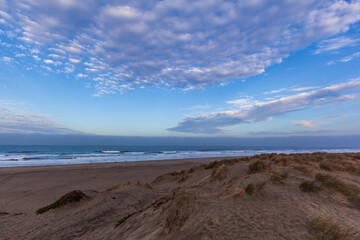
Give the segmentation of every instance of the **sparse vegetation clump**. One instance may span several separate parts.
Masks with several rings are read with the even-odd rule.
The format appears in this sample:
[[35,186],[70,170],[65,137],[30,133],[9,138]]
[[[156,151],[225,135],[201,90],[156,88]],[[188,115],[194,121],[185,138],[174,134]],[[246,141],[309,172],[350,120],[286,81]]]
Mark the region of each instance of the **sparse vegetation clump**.
[[294,169],[299,171],[305,174],[310,175],[312,174],[312,171],[307,167],[303,165],[297,165],[293,167]]
[[228,167],[224,165],[221,165],[219,166],[214,169],[213,170],[211,176],[214,181],[217,180],[221,181],[223,180],[227,177],[228,173]]
[[243,161],[247,161],[251,158],[245,157],[243,158],[226,159],[224,159],[220,161],[216,161],[208,163],[203,165],[204,169],[212,169],[222,165],[232,165],[239,162]]
[[317,174],[316,175],[316,180],[317,180],[323,183],[330,188],[331,188],[345,195],[346,196],[355,196],[359,194],[360,194],[360,188],[357,186],[353,184],[347,183],[330,174],[319,173]]
[[328,163],[323,162],[319,164],[320,168],[327,171],[332,171],[331,165]]
[[195,195],[190,193],[181,193],[177,198],[170,208],[164,224],[163,235],[166,235],[177,229],[180,229],[184,224],[189,217],[194,208],[196,208],[197,204],[197,199]]
[[265,190],[265,186],[267,182],[268,181],[257,181],[259,182],[251,183],[245,188],[245,190],[246,194],[251,196],[255,196],[263,194],[264,190]]
[[342,194],[347,197],[348,200],[353,203],[356,207],[360,207],[360,188],[356,185],[345,182],[330,174],[329,174],[320,173],[316,174],[316,180],[320,181],[321,182],[326,186]]
[[320,187],[315,184],[315,181],[303,181],[299,186],[300,189],[304,192],[311,192],[315,193],[320,191]]
[[359,232],[348,226],[344,224],[339,221],[335,221],[333,217],[323,214],[318,215],[313,217],[309,220],[307,225],[310,232],[313,232],[318,235],[318,239],[321,240],[359,240],[360,236]]
[[227,189],[223,194],[222,198],[233,198],[246,195],[246,193],[244,189],[242,188],[234,187],[236,188]]
[[360,167],[357,167],[353,165],[348,165],[345,169],[346,171],[354,175],[360,176]]
[[121,219],[115,224],[114,228],[116,228],[122,224],[133,215],[137,212],[133,212],[135,213],[131,213]]
[[153,188],[151,184],[149,183],[145,183],[144,186],[145,187],[152,190]]
[[274,172],[271,176],[270,180],[275,184],[284,183],[287,178],[289,174],[287,171],[283,171],[285,172]]
[[35,212],[38,214],[42,214],[52,209],[54,209],[70,203],[77,202],[78,202],[83,199],[87,198],[87,196],[86,194],[79,190],[74,190],[64,195],[56,201],[53,203],[49,205],[39,209]]
[[265,165],[264,161],[260,160],[256,160],[251,162],[250,162],[248,166],[248,170],[247,173],[250,174],[259,172],[265,169],[266,169],[266,163]]
[[[119,189],[123,188],[128,187],[131,185],[131,181],[129,181],[125,184],[121,185],[117,184],[110,187],[105,190],[108,192],[109,192]],[[141,184],[139,180],[137,184],[137,185]]]

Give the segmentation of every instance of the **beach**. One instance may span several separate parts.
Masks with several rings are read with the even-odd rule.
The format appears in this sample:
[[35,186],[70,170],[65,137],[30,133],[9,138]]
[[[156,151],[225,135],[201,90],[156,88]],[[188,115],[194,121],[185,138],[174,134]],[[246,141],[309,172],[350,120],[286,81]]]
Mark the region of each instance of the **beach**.
[[170,172],[179,171],[190,168],[196,165],[210,162],[221,158],[196,158],[192,159],[166,160],[132,162],[112,163],[80,164],[68,165],[46,166],[12,167],[0,168],[0,212],[12,212],[16,213],[33,212],[42,206],[54,201],[67,192],[78,189],[87,190],[103,191],[112,186],[118,184],[123,184],[129,181],[136,183],[137,181],[146,182],[150,182],[158,176]]
[[0,168],[0,240],[22,240],[49,239],[56,240],[79,239],[87,240],[118,239],[164,239],[168,240],[203,239],[250,239],[254,240],[275,239],[321,239],[356,240],[360,238],[360,153],[318,153],[282,154],[271,153],[245,157],[221,158],[207,158],[117,163]]

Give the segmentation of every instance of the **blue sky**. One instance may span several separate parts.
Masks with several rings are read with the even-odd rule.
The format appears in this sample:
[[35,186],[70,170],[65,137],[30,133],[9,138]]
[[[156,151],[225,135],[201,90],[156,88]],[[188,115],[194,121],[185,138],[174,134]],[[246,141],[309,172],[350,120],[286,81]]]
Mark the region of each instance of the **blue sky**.
[[224,136],[247,137],[310,136],[337,136],[360,134],[360,1],[322,1],[317,0],[295,1],[264,1],[189,0],[137,1],[14,0],[10,1],[0,0],[0,133],[83,134],[126,136]]

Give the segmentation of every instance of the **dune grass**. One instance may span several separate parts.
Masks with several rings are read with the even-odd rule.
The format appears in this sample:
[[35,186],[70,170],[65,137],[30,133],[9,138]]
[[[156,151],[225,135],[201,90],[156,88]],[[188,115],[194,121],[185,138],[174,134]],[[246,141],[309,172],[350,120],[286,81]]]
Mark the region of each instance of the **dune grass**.
[[136,213],[136,212],[132,213],[131,213],[126,216],[122,218],[115,224],[114,228],[116,228],[122,224],[125,223],[126,220],[130,218],[130,217]]
[[323,173],[319,173],[315,176],[317,181],[319,181],[329,188],[334,190],[344,195],[348,200],[350,202],[356,206],[358,208],[360,208],[360,187],[354,184],[348,183],[343,181],[332,175]]
[[303,181],[299,186],[300,189],[304,192],[313,192],[315,193],[320,191],[320,187],[315,185],[315,182],[313,181]]
[[247,173],[250,174],[256,173],[261,171],[265,169],[266,169],[266,165],[263,160],[257,160],[250,162],[248,166],[248,170]]
[[221,181],[225,179],[228,175],[229,169],[228,171],[228,167],[224,165],[219,165],[221,166],[217,167],[212,171],[211,176],[213,181],[217,180]]
[[339,221],[335,221],[333,217],[322,213],[313,217],[308,221],[307,225],[310,232],[317,234],[319,240],[359,240],[360,236],[359,232],[348,226],[344,224]]
[[85,199],[87,196],[83,192],[78,190],[74,190],[64,195],[56,201],[53,203],[49,205],[39,209],[35,212],[38,214],[42,214],[52,209],[54,209],[70,203],[77,202],[78,202],[83,199]]
[[239,162],[243,161],[247,161],[251,158],[247,157],[245,157],[243,158],[226,159],[224,159],[220,161],[214,161],[203,165],[204,169],[212,169],[222,165],[232,165]]
[[250,195],[251,196],[257,196],[263,194],[265,189],[265,184],[266,186],[267,181],[257,181],[259,182],[250,183],[245,189],[246,194]]
[[197,199],[195,195],[190,193],[182,193],[177,197],[175,201],[171,206],[169,210],[168,214],[165,220],[164,227],[162,233],[164,235],[166,235],[170,233],[176,229],[180,229],[184,224],[189,217],[193,209],[197,207]]
[[288,177],[289,173],[286,171],[282,171],[284,172],[273,172],[270,178],[271,182],[275,184],[280,184],[285,182],[285,181]]

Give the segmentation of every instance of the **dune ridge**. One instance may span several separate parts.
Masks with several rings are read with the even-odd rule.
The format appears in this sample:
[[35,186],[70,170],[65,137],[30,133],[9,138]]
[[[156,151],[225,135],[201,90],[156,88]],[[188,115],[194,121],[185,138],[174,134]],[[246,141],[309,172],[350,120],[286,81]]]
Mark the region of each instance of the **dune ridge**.
[[32,212],[15,215],[10,213],[0,214],[0,239],[343,239],[356,240],[360,239],[360,153],[312,153],[310,154],[263,154],[249,157],[226,159],[194,166],[190,168],[161,175],[150,182],[129,182],[110,186],[102,191],[92,191],[80,189],[82,198],[77,201],[68,201],[64,204],[40,214],[36,214],[37,208]]

